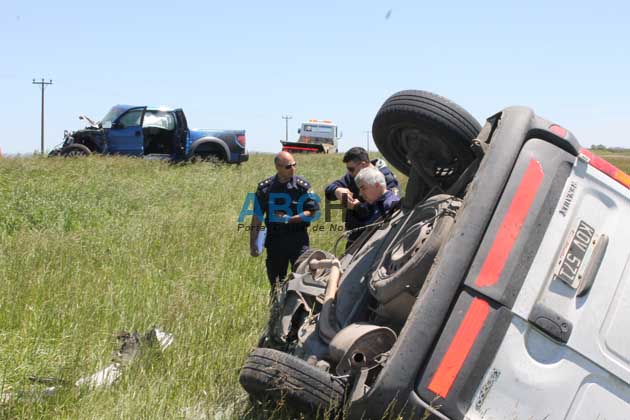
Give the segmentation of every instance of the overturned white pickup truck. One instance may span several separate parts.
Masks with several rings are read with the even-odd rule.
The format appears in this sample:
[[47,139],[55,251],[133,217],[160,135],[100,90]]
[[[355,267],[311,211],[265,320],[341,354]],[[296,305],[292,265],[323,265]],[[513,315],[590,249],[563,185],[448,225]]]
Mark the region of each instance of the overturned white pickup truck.
[[412,418],[469,419],[494,418],[544,419],[630,418],[630,347],[625,336],[630,320],[629,223],[630,177],[581,147],[570,132],[522,107],[510,107],[490,117],[482,128],[466,111],[444,98],[423,91],[404,91],[391,96],[378,111],[373,126],[374,140],[388,161],[410,177],[401,209],[370,228],[340,257],[316,249],[303,256],[295,272],[289,275],[272,309],[268,329],[241,369],[240,383],[254,398],[285,398],[288,405],[303,412],[331,410],[353,419],[380,419],[386,414]]

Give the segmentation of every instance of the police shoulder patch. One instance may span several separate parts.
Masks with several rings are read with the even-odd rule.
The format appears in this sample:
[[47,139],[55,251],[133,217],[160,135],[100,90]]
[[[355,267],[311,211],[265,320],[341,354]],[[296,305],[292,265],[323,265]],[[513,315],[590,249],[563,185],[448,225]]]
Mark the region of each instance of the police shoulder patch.
[[264,180],[258,184],[258,188],[262,189],[263,188],[267,187],[271,182],[273,178],[274,177],[271,177]]
[[298,177],[295,179],[297,180],[297,184],[306,189],[306,190],[310,190],[311,189],[311,185],[305,179]]

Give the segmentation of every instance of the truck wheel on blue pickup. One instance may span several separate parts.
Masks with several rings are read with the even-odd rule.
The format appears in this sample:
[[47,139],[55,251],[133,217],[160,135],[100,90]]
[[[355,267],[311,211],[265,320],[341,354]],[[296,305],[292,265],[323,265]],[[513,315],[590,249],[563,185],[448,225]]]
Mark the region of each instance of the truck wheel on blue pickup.
[[87,156],[91,154],[90,149],[84,145],[80,144],[72,144],[63,148],[59,153],[61,156],[68,157],[72,157]]
[[221,163],[225,161],[220,155],[216,154],[208,154],[196,153],[191,157],[191,162],[195,163],[199,162],[216,163]]
[[400,91],[389,97],[381,107],[374,119],[372,130],[375,143],[380,151],[391,164],[418,183],[423,183],[427,190],[433,187],[448,188],[475,158],[470,146],[472,141],[482,129],[477,120],[461,107],[447,99],[429,92],[414,90]]
[[191,160],[194,162],[200,161],[220,163],[228,161],[229,153],[229,149],[223,140],[212,137],[206,137],[208,138],[203,138],[196,141],[191,145]]
[[254,398],[279,400],[284,399],[290,407],[310,413],[317,411],[321,413],[339,408],[343,402],[344,394],[344,382],[328,373],[294,356],[270,348],[259,348],[252,351],[248,357],[240,373],[239,381],[245,390]]

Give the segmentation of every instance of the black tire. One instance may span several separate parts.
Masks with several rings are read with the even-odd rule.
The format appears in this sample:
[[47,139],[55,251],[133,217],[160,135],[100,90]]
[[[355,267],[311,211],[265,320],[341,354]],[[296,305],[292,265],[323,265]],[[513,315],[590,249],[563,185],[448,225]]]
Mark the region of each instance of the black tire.
[[414,90],[408,90],[396,93],[386,100],[375,117],[372,129],[374,141],[380,151],[391,164],[406,175],[410,175],[417,165],[421,165],[428,171],[421,177],[413,177],[424,181],[429,188],[438,185],[444,189],[451,185],[475,157],[470,148],[471,143],[482,128],[477,120],[461,107],[445,98],[429,92]]
[[221,164],[226,161],[223,155],[216,153],[206,153],[200,152],[194,154],[190,160],[194,163],[200,163]]
[[72,144],[63,148],[59,153],[62,157],[74,157],[89,156],[91,153],[90,149],[84,145],[80,144]]
[[344,382],[294,356],[270,348],[257,348],[251,352],[241,370],[239,380],[244,389],[253,397],[259,400],[271,399],[276,400],[284,399],[289,407],[299,410],[305,410],[309,413],[315,411],[324,412],[329,410],[333,411],[341,407],[344,397]]

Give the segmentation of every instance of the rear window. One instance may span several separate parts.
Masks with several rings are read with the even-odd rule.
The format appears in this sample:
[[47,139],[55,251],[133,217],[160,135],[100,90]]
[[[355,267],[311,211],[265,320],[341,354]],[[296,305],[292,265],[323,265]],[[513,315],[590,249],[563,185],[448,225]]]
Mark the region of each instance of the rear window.
[[160,128],[166,130],[175,130],[175,118],[172,112],[156,111],[146,111],[143,122],[143,127],[153,127]]
[[317,133],[328,134],[332,135],[334,130],[333,131],[333,127],[328,126],[310,125],[304,125],[304,127],[303,131],[307,132],[308,133]]

